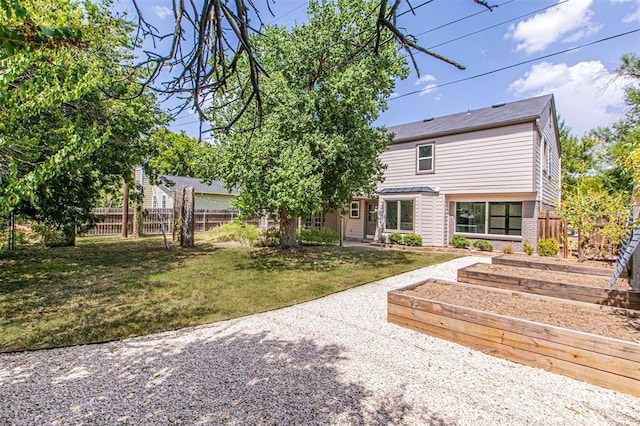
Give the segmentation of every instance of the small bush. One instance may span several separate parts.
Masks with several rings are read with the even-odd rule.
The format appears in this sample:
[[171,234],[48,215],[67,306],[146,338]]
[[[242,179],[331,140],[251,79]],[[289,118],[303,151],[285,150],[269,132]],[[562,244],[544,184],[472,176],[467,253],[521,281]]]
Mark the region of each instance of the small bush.
[[473,243],[473,246],[481,251],[485,251],[489,252],[493,251],[493,247],[492,244],[485,240],[478,240]]
[[462,236],[454,236],[451,242],[452,245],[456,248],[468,248],[470,245],[470,241],[466,238]]
[[529,241],[524,241],[523,246],[523,250],[527,255],[531,255],[534,253],[534,249],[533,245],[528,242]]
[[403,240],[403,235],[399,233],[393,233],[389,235],[389,240],[391,244],[402,244]]
[[275,247],[279,246],[280,241],[279,236],[279,228],[269,228],[263,233],[262,238],[255,244],[263,247]]
[[239,242],[244,245],[253,246],[256,241],[261,237],[262,233],[257,227],[257,226],[234,221],[234,222],[225,224],[212,229],[209,233],[209,238],[215,242]]
[[514,249],[512,245],[510,243],[503,248],[503,253],[507,254],[511,254],[514,253]]
[[301,229],[297,231],[297,238],[298,242],[308,244],[336,244],[339,240],[339,234],[327,228],[323,228],[317,229]]
[[559,246],[558,241],[552,238],[548,238],[546,239],[538,241],[538,254],[541,256],[556,256],[559,251]]
[[403,242],[402,243],[403,245],[412,246],[422,246],[422,240],[421,236],[414,234],[405,234],[403,238]]

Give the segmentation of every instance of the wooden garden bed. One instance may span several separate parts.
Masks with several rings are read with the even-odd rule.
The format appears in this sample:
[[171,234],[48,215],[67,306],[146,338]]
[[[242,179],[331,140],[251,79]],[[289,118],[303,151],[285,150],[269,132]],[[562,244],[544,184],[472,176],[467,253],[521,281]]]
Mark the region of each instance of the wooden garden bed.
[[573,273],[515,267],[502,264],[486,264],[479,263],[458,270],[457,278],[459,282],[525,292],[583,302],[640,310],[640,293],[634,292],[625,279],[619,280],[614,289],[608,289],[608,277],[583,273]]
[[[540,300],[532,295],[438,280],[430,280],[388,293],[388,321],[409,328],[465,345],[478,350],[524,364],[540,368],[640,397],[640,325],[637,318],[638,312],[550,299]],[[571,325],[562,327],[564,319]]]
[[[550,257],[531,256],[514,254],[505,254],[492,258],[492,263],[510,266],[562,272],[576,273],[610,277],[612,277],[615,267],[615,263],[595,262],[580,262],[573,260],[561,259]],[[621,277],[627,277],[626,271],[624,271]]]

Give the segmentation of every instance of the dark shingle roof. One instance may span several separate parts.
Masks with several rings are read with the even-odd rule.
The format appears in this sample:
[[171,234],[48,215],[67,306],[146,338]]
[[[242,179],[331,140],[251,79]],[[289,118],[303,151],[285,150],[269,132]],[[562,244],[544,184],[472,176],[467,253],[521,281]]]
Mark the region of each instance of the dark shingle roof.
[[426,186],[419,187],[413,187],[391,188],[385,188],[378,191],[378,194],[383,194],[406,193],[435,193],[436,191],[430,187]]
[[194,187],[195,193],[210,194],[231,194],[235,195],[239,194],[237,188],[232,188],[231,192],[224,188],[222,181],[213,181],[210,185],[202,182],[196,178],[168,175],[164,175],[159,177],[163,185],[172,191],[177,191],[190,186]]
[[546,95],[537,97],[470,111],[409,123],[388,128],[388,132],[395,134],[395,143],[413,140],[466,132],[486,128],[497,127],[510,124],[533,121],[539,117],[546,107],[548,103],[552,101],[554,95]]

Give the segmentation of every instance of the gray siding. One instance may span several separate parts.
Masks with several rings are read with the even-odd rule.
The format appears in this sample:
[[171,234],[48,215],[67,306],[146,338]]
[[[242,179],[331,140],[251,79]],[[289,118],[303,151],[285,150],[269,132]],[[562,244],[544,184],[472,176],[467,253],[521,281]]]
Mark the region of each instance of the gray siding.
[[[560,152],[559,141],[557,138],[557,130],[555,127],[554,113],[549,102],[547,107],[540,116],[539,128],[543,139],[548,144],[550,159],[550,166],[548,171],[545,163],[542,167],[540,195],[541,205],[540,207],[542,211],[550,211],[557,207],[560,197]],[[541,140],[539,144],[539,161],[544,162],[545,155],[544,150],[544,142]]]
[[[533,192],[534,172],[531,166],[534,161],[534,133],[533,122],[496,129],[491,129],[393,145],[381,155],[381,159],[388,167],[385,173],[385,180],[378,188],[426,186],[437,189],[446,194],[498,193],[513,192]],[[416,172],[416,146],[428,142],[435,142],[435,173],[420,174]]]

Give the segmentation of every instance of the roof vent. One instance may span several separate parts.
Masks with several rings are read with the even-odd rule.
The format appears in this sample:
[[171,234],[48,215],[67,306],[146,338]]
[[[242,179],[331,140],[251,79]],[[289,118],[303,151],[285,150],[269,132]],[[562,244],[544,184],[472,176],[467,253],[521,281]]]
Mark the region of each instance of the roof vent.
[[423,122],[429,122],[434,120],[434,119],[432,116],[431,118],[423,119]]
[[503,102],[501,103],[500,103],[492,105],[492,108],[498,108],[503,106],[506,104]]

